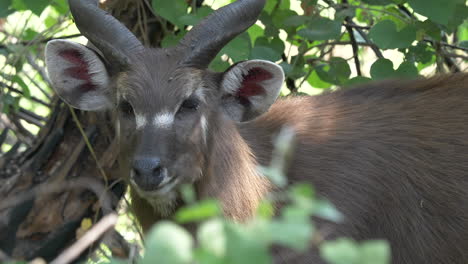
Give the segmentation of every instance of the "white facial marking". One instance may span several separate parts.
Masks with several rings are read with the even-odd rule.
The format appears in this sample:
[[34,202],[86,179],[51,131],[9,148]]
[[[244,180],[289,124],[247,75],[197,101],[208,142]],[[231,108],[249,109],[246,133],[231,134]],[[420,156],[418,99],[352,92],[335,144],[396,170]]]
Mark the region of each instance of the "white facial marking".
[[202,131],[203,138],[204,140],[205,145],[207,140],[206,138],[207,136],[208,125],[206,117],[203,114],[200,119],[200,124]]
[[164,128],[169,128],[172,124],[174,120],[174,115],[171,113],[167,112],[163,112],[161,113],[156,115],[153,120],[153,125],[157,127]]
[[147,123],[147,120],[145,116],[137,114],[135,117],[136,123],[136,128],[139,129],[143,128]]

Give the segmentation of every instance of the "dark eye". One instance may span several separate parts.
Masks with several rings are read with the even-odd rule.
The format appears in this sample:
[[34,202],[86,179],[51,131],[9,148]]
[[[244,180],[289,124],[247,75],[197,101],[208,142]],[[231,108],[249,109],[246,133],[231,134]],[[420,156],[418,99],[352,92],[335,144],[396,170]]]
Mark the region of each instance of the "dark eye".
[[133,114],[133,107],[131,105],[128,101],[122,101],[119,106],[120,111],[125,115],[129,116]]
[[181,105],[180,110],[197,110],[199,106],[199,100],[194,98],[189,98],[185,100],[184,100],[182,104]]

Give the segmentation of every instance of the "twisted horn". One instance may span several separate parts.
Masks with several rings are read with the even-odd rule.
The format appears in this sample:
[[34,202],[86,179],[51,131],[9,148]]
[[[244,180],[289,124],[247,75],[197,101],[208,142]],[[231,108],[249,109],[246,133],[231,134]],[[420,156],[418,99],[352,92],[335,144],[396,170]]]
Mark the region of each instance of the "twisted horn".
[[95,46],[101,51],[111,67],[121,69],[128,65],[130,59],[130,55],[143,50],[143,46],[139,40],[122,24],[117,20],[106,12],[98,7],[98,0],[68,0],[70,9],[76,24],[81,33]]
[[185,63],[204,68],[207,67],[224,45],[255,23],[265,4],[265,0],[239,0],[217,10],[208,16],[190,30],[179,43],[179,48],[186,53],[185,59]]

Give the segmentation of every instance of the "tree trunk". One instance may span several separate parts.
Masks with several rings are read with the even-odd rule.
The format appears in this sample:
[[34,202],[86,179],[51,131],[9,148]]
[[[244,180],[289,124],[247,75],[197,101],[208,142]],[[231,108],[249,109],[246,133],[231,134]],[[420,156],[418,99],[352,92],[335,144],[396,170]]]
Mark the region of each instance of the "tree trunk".
[[[83,233],[81,225],[83,219],[88,218],[94,223],[110,210],[115,209],[126,188],[125,183],[120,180],[116,158],[118,146],[114,131],[111,113],[95,113],[76,111],[76,121],[70,108],[55,97],[52,113],[30,147],[25,151],[19,152],[16,145],[0,159],[0,263],[9,258],[29,260],[40,257],[47,261],[54,259],[66,248],[75,242],[79,234]],[[103,7],[125,24],[146,45],[158,46],[164,34],[161,28],[162,19],[155,17],[148,0],[107,0]],[[82,126],[86,139],[79,130],[78,123]],[[87,257],[90,251],[85,251],[81,258]],[[88,146],[87,140],[94,151],[95,157]],[[171,30],[169,25],[163,28]]]

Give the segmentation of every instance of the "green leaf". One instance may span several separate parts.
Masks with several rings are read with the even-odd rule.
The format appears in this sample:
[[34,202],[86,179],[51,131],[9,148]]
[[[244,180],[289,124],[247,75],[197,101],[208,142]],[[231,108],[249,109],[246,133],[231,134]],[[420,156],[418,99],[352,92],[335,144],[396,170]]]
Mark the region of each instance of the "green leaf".
[[255,24],[254,25],[250,27],[247,31],[250,37],[252,46],[253,46],[254,42],[255,44],[256,39],[264,35],[264,31],[263,28]]
[[433,39],[433,40],[437,40],[440,41],[441,39],[442,33],[441,35],[442,30],[442,26],[433,22],[429,20],[425,20],[424,22],[419,22],[421,21],[416,22],[415,24],[418,29],[418,31],[422,31],[423,34]]
[[292,17],[297,16],[297,13],[294,11],[288,9],[286,10],[277,10],[277,11],[273,13],[272,20],[273,20],[273,24],[276,28],[283,29],[289,34],[294,34],[296,29],[296,25],[290,25],[286,24],[286,21]]
[[212,200],[204,200],[192,205],[183,207],[176,213],[175,217],[177,221],[182,223],[193,222],[198,221],[217,216],[221,214],[221,210],[216,201]]
[[340,85],[346,83],[351,73],[351,71],[347,61],[340,57],[334,57],[330,59],[330,60],[328,65],[323,65],[316,67],[317,74],[322,80],[330,83]]
[[183,24],[188,25],[194,25],[198,23],[205,17],[214,11],[210,7],[206,6],[203,6],[201,7],[196,9],[196,13],[194,14],[186,14],[180,17],[179,17],[178,21]]
[[180,31],[177,35],[171,34],[167,34],[163,39],[161,42],[161,47],[164,48],[175,46],[185,34],[186,32],[181,33]]
[[313,235],[313,228],[311,222],[306,220],[302,222],[282,220],[274,220],[269,225],[270,229],[270,233],[272,237],[273,241],[288,247],[298,250],[302,251],[308,248]]
[[308,184],[296,184],[290,187],[290,194],[294,197],[303,197],[311,199],[314,197],[314,191],[312,187]]
[[12,8],[18,11],[28,10],[28,7],[26,5],[23,1],[24,0],[12,0],[11,5]]
[[467,21],[468,15],[468,7],[466,4],[462,3],[458,3],[455,8],[455,12],[454,13],[449,19],[449,21],[447,27],[447,33],[452,33],[454,28],[455,29],[465,21]]
[[303,63],[297,63],[297,61],[295,66],[287,63],[288,62],[281,62],[280,65],[282,68],[286,76],[294,80],[298,79],[305,75],[306,74],[304,70]]
[[385,79],[392,78],[396,75],[394,70],[392,61],[389,60],[384,58],[382,58],[377,60],[373,63],[371,67],[370,72],[371,75],[374,80],[380,80]]
[[400,31],[397,31],[396,26],[394,22],[390,20],[383,20],[372,27],[369,33],[369,37],[374,41],[376,45],[383,49],[390,49],[405,48],[409,47],[416,38],[416,30],[413,26],[409,25],[404,28]]
[[197,231],[197,237],[201,247],[205,250],[209,252],[213,255],[220,257],[223,257],[226,253],[226,238],[224,230],[224,226],[223,222],[219,219],[215,219],[208,221],[201,224]]
[[222,72],[229,68],[230,66],[229,62],[225,61],[221,58],[221,54],[219,53],[211,63],[210,62],[209,68],[214,71],[218,72]]
[[228,223],[225,225],[226,243],[226,263],[235,264],[239,264],[252,263],[252,260],[254,260],[256,264],[267,264],[271,263],[271,257],[269,253],[268,246],[259,239],[257,233],[252,231],[248,229],[244,226],[240,226],[232,223]]
[[312,41],[315,40],[323,40],[336,39],[340,36],[341,32],[341,22],[332,20],[322,17],[314,17],[309,23],[308,27],[300,30],[296,33],[300,36]]
[[180,18],[185,16],[187,12],[187,4],[185,0],[174,0],[170,1],[164,0],[152,0],[152,6],[154,11],[159,15],[170,22],[176,25],[180,28],[184,25],[180,20]]
[[397,77],[406,78],[414,78],[419,76],[419,74],[418,70],[414,65],[414,63],[408,61],[404,61],[406,62],[401,63],[397,70],[396,71],[396,75]]
[[30,28],[26,29],[23,33],[22,39],[26,41],[30,41],[34,39],[39,33],[34,30]]
[[372,80],[372,79],[365,77],[361,76],[357,76],[353,78],[352,78],[345,83],[346,86],[352,86],[361,84],[366,83]]
[[406,59],[407,60],[415,62],[427,63],[430,62],[434,53],[433,49],[431,48],[429,44],[423,42],[419,42],[416,46],[411,46],[408,50],[408,52],[405,57]]
[[360,251],[360,264],[386,264],[390,263],[390,259],[391,253],[389,244],[385,241],[381,240],[373,240],[369,241],[361,242]]
[[273,62],[277,61],[281,59],[281,54],[280,54],[272,48],[267,46],[255,46],[251,51],[249,58],[250,59],[261,59],[268,60]]
[[332,85],[331,83],[324,81],[319,77],[316,71],[313,71],[309,76],[307,80],[307,81],[313,88],[317,88],[326,89],[330,88]]
[[323,243],[320,247],[320,255],[327,261],[333,264],[359,264],[359,254],[360,256],[359,248],[353,240],[345,238],[340,238],[334,241],[327,241]]
[[12,0],[0,0],[0,18],[2,18],[7,16],[13,12],[14,11],[10,8],[12,3]]
[[22,0],[25,6],[35,14],[38,16],[40,16],[42,12],[49,4],[50,0]]
[[459,46],[464,48],[468,48],[468,41],[463,41],[459,43]]
[[150,232],[146,241],[146,245],[147,249],[145,255],[140,263],[143,264],[151,264],[155,263],[164,264],[177,264],[192,263],[192,255],[193,239],[187,231],[181,227],[168,221],[158,222]]
[[307,16],[293,15],[288,17],[284,20],[284,26],[291,27],[297,27],[305,24],[308,19],[308,17]]
[[362,2],[372,5],[385,5],[392,4],[392,1],[390,0],[361,0]]
[[343,214],[338,211],[331,202],[330,202],[326,200],[317,200],[315,203],[313,214],[323,219],[324,219],[335,222],[340,222],[344,220],[344,218]]
[[465,0],[408,0],[408,2],[413,9],[415,11],[427,17],[431,20],[438,23],[443,25],[447,25],[451,17],[455,14],[457,4],[464,4]]
[[62,15],[66,14],[67,13],[69,9],[68,2],[65,0],[53,0],[53,2],[51,4],[57,12],[58,12]]
[[227,45],[223,47],[220,53],[228,55],[234,62],[248,59],[251,49],[251,43],[249,35],[246,33],[242,33],[242,34],[238,36],[228,43]]
[[18,75],[15,75],[11,80],[12,82],[17,84],[21,87],[23,94],[24,97],[28,99],[30,99],[31,95],[30,90],[28,86]]

